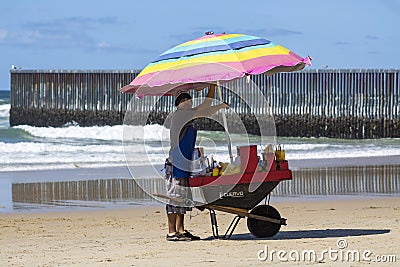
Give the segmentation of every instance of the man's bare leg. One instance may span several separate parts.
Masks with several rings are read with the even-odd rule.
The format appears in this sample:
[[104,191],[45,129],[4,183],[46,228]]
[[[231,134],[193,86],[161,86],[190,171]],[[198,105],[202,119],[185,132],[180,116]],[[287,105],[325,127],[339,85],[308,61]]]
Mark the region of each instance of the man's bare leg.
[[177,215],[179,215],[174,213],[172,214],[167,214],[168,222],[169,233],[172,234],[177,232],[177,226],[176,228],[177,220]]
[[176,230],[181,233],[185,232],[184,231],[184,214],[176,214]]

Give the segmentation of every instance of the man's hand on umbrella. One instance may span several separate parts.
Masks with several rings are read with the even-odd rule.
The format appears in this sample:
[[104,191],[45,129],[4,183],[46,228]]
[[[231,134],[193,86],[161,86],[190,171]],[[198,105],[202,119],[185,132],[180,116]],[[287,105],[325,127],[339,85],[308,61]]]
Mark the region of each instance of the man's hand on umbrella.
[[196,109],[196,114],[195,112],[194,118],[209,116],[210,116],[215,113],[222,109],[229,109],[230,107],[227,103],[223,102],[217,105],[207,107],[203,105],[199,105]]
[[228,103],[224,102],[220,104],[219,103],[220,109],[226,108],[224,109],[229,109],[230,107]]

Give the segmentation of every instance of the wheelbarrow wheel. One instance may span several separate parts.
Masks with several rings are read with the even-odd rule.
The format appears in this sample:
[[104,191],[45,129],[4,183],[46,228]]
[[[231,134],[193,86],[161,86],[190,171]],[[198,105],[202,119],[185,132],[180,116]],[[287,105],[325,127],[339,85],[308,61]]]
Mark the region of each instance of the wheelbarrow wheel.
[[[279,231],[282,225],[252,218],[247,218],[247,226],[251,234],[257,237],[271,237],[276,235]],[[251,214],[267,217],[275,219],[282,219],[279,213],[274,207],[267,205],[259,205],[254,208],[250,213]]]

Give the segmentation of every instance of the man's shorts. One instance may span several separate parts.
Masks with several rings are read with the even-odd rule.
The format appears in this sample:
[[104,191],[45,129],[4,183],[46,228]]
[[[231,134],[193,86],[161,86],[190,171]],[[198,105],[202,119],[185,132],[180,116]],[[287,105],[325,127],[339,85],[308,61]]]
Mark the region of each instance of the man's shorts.
[[192,202],[192,195],[191,190],[189,186],[189,178],[172,178],[172,165],[166,164],[165,169],[166,186],[167,196],[170,196],[171,198],[175,198],[178,200],[169,200],[166,206],[166,210],[167,214],[184,214],[188,211],[192,210],[191,206]]

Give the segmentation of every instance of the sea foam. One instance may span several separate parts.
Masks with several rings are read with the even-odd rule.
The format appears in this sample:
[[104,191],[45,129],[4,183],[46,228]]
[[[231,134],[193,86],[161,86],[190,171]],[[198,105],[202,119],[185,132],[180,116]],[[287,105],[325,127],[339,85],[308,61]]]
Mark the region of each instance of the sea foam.
[[96,126],[88,127],[72,126],[56,128],[54,127],[37,127],[25,125],[14,126],[27,132],[31,135],[37,137],[53,139],[65,138],[82,139],[105,140],[111,141],[113,140],[122,141],[124,137],[124,131],[129,133],[129,139],[132,140],[163,141],[169,141],[169,130],[160,125],[132,126],[119,125],[111,126]]

